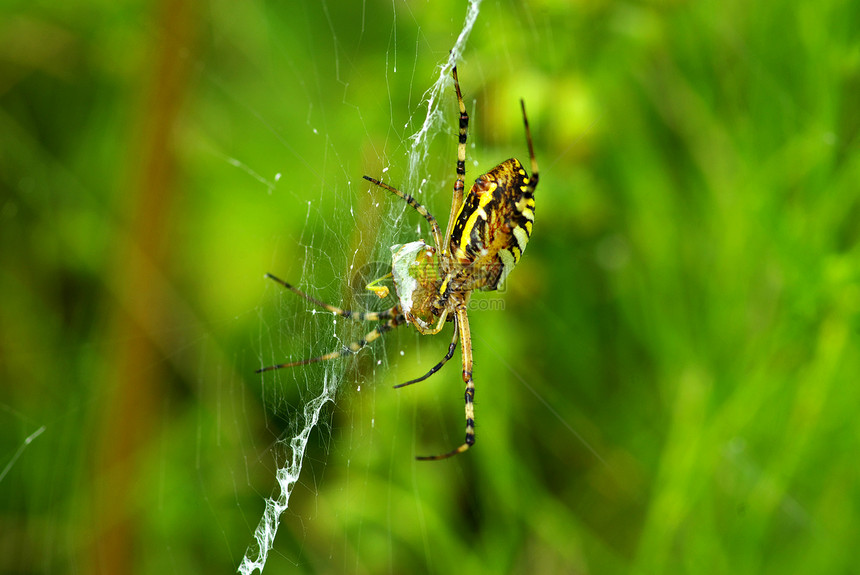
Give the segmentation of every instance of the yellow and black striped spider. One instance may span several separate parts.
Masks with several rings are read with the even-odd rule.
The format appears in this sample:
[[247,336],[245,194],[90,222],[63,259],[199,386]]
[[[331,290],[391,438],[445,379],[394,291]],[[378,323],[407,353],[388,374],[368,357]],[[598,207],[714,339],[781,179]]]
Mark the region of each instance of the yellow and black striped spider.
[[[338,350],[318,357],[261,368],[258,372],[296,366],[333,359],[357,352],[386,332],[400,325],[411,324],[422,334],[436,334],[451,320],[454,324],[453,337],[446,355],[423,376],[396,386],[401,387],[426,380],[453,357],[458,341],[462,342],[462,375],[465,382],[465,405],[466,433],[464,443],[451,451],[440,455],[418,457],[419,460],[439,460],[464,452],[475,443],[474,395],[472,347],[467,308],[473,290],[496,291],[520,259],[532,233],[535,203],[534,194],[538,181],[538,169],[523,100],[521,105],[532,171],[530,178],[517,158],[508,159],[478,178],[464,200],[465,154],[469,120],[454,66],[452,73],[459,109],[459,143],[453,197],[447,228],[444,237],[435,218],[411,196],[371,177],[365,179],[401,198],[428,221],[435,245],[428,245],[422,240],[392,247],[392,278],[399,302],[388,310],[377,312],[356,312],[335,307],[310,296],[270,274],[266,276],[310,302],[335,314],[360,321],[384,321],[362,339]],[[375,283],[368,287],[382,297],[387,297],[388,289]]]

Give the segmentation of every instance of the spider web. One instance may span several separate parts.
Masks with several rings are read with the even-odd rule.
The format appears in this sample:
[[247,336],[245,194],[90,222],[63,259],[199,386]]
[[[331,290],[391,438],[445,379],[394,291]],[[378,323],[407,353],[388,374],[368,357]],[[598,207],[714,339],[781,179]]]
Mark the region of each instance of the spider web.
[[[264,570],[283,516],[290,508],[291,499],[300,480],[308,447],[315,429],[327,422],[326,405],[333,405],[346,380],[348,365],[344,360],[316,364],[301,375],[292,370],[277,371],[270,380],[275,382],[274,389],[280,390],[303,377],[298,406],[292,405],[280,395],[280,391],[262,394],[273,402],[274,413],[284,414],[286,431],[274,442],[276,493],[264,499],[264,510],[254,533],[254,540],[249,546],[238,569],[242,575]],[[444,182],[433,182],[434,169],[428,166],[436,138],[440,134],[450,135],[453,114],[444,95],[452,92],[451,69],[461,57],[480,12],[481,0],[469,0],[462,27],[448,56],[438,67],[438,76],[422,97],[423,116],[420,126],[404,143],[406,168],[400,176],[400,189],[407,190],[421,201],[429,188],[440,190]],[[392,223],[376,230],[372,242],[372,252],[369,257],[358,247],[335,254],[322,254],[313,246],[317,233],[326,234],[332,230],[306,227],[301,239],[305,252],[302,274],[303,281],[318,282],[319,261],[324,261],[336,275],[339,266],[354,274],[357,267],[365,267],[373,273],[385,273],[384,263],[390,259],[388,249],[405,217],[414,215],[397,202],[390,202],[384,221]],[[310,309],[301,320],[292,310],[286,317],[292,324],[288,329],[306,333],[324,329],[310,349],[297,349],[298,356],[289,360],[318,355],[347,344],[368,327],[338,326],[349,322],[327,312]],[[265,324],[263,319],[261,339],[274,355],[261,357],[261,364],[284,362],[282,346],[270,339],[270,331],[279,327]],[[388,200],[379,190],[370,190],[373,208]],[[271,188],[276,187],[236,160],[234,164]],[[288,305],[292,309],[309,303],[285,293],[284,298],[294,298]],[[354,226],[361,229],[361,219],[350,206],[349,216]],[[373,355],[376,365],[387,365],[384,355],[363,351]],[[307,217],[315,210],[327,210],[307,201]],[[389,167],[384,167],[381,180],[394,182],[398,180],[388,178]],[[418,232],[428,234],[422,220],[418,225]],[[302,284],[303,290],[316,294],[315,288]],[[397,73],[397,61],[390,62],[392,73]],[[348,186],[352,186],[354,175],[346,175]],[[356,244],[367,244],[367,239],[362,236]],[[281,179],[278,173],[274,183]],[[355,307],[363,308],[360,301]]]

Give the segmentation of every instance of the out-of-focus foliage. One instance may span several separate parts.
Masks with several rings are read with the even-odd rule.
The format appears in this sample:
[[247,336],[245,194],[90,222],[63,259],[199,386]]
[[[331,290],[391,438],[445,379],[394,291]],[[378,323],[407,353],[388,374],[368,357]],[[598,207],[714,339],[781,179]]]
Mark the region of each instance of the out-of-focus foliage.
[[[442,355],[449,339],[393,334],[371,357],[392,357],[380,370],[365,356],[351,365],[339,400],[315,437],[267,572],[332,573],[848,573],[855,570],[860,510],[859,386],[860,268],[860,2],[493,2],[486,0],[459,69],[472,123],[469,177],[510,156],[526,157],[517,99],[527,102],[541,173],[534,235],[503,297],[505,310],[473,313],[478,444],[467,454],[442,463],[415,463],[412,455],[449,450],[462,436],[462,386],[456,361],[423,384],[395,391],[389,386],[419,375]],[[350,298],[339,257],[319,263],[318,254],[353,254],[367,237],[352,228],[392,225],[374,208],[361,174],[401,178],[408,136],[422,119],[422,97],[457,36],[466,11],[461,2],[203,2],[5,2],[0,19],[0,573],[225,573],[237,567],[274,484],[272,444],[302,401],[289,374],[263,379],[252,371],[276,355],[326,348],[337,340],[290,332],[307,307],[263,282],[264,271],[310,282],[328,300]],[[431,160],[448,190],[455,164],[451,154]],[[429,207],[444,221],[448,191],[429,196]]]

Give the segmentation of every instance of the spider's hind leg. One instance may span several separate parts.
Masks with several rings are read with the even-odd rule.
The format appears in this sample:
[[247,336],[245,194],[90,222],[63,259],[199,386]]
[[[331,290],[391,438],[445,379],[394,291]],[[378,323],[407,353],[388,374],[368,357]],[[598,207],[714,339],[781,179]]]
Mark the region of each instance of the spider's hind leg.
[[434,216],[421,204],[411,196],[376,179],[365,175],[363,178],[377,186],[382,188],[401,198],[411,207],[426,219],[431,228],[431,232],[437,247],[441,249],[443,248],[441,233],[438,223]]

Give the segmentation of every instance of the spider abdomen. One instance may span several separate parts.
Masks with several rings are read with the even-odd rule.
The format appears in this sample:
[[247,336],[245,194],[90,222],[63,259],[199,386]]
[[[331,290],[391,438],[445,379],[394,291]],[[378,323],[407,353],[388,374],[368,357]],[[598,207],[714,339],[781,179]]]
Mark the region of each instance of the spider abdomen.
[[458,263],[469,269],[463,276],[468,289],[496,290],[518,262],[528,243],[534,222],[534,187],[520,162],[513,158],[503,162],[477,179],[464,200],[455,222],[449,242],[451,252]]

